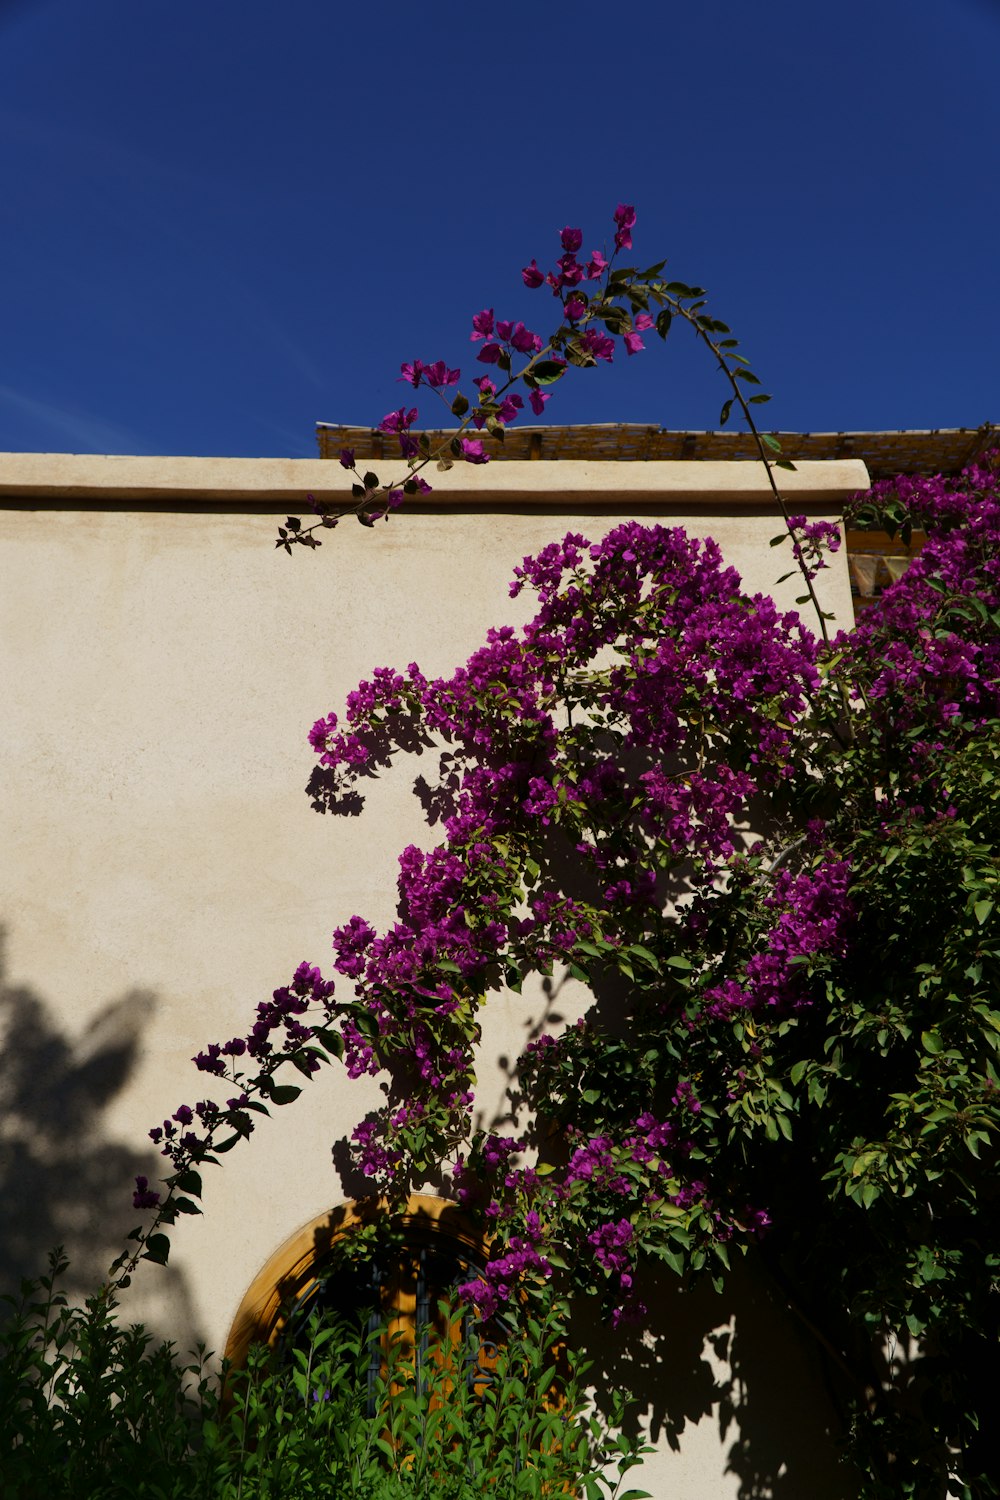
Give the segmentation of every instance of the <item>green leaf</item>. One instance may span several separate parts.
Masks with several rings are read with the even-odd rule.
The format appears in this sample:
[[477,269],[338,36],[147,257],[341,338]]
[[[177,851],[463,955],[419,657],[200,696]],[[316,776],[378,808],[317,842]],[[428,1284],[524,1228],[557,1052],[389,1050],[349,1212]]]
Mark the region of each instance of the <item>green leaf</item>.
[[553,384],[565,374],[566,366],[562,361],[550,360],[544,360],[532,366],[532,375],[539,385]]
[[293,1102],[302,1092],[302,1088],[291,1085],[272,1085],[270,1097],[274,1103],[280,1106]]
[[658,957],[650,950],[644,946],[639,944],[634,944],[629,947],[629,953],[640,958],[656,971],[658,972],[660,968],[660,963]]
[[330,1054],[339,1059],[343,1057],[345,1048],[342,1036],[330,1028],[322,1027],[313,1027],[314,1036]]
[[735,398],[729,398],[722,406],[719,419],[719,424],[722,428],[727,424]]
[[994,908],[994,901],[985,899],[975,902],[973,909],[977,920],[980,926],[985,925],[991,914]]
[[170,1249],[170,1242],[166,1235],[160,1234],[153,1234],[148,1238],[142,1257],[156,1264],[167,1265]]
[[944,1045],[942,1039],[936,1031],[923,1031],[921,1035],[922,1046],[927,1053],[934,1055],[940,1053]]
[[780,442],[777,437],[770,433],[761,433],[760,436],[762,443],[773,452],[778,453],[782,451]]
[[693,969],[692,963],[686,958],[681,955],[673,955],[666,959],[667,966],[678,970],[689,971]]

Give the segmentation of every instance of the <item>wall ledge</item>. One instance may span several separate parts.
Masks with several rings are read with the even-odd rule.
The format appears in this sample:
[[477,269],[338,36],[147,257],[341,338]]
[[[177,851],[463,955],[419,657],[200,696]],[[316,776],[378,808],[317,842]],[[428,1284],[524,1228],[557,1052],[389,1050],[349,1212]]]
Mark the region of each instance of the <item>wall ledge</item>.
[[[78,502],[82,508],[126,501],[136,506],[192,503],[239,507],[248,503],[305,508],[308,493],[327,504],[349,501],[348,477],[336,462],[314,459],[191,457],[4,453],[0,455],[0,500],[37,504]],[[433,493],[429,500],[408,502],[411,513],[425,506],[513,506],[529,508],[596,504],[629,512],[638,505],[679,504],[710,508],[726,505],[762,506],[771,503],[770,490],[761,464],[747,461],[565,461],[502,460],[485,465],[457,464],[447,472],[430,472]],[[802,461],[794,472],[779,471],[780,488],[789,499],[839,511],[850,496],[869,485],[867,469],[861,460]],[[395,480],[405,477],[403,465],[379,462],[380,477]]]

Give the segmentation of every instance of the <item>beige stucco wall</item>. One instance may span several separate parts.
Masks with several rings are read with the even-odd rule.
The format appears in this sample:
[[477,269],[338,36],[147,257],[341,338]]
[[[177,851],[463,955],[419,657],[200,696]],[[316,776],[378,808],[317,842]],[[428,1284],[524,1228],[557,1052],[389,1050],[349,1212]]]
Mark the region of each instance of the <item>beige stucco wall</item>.
[[[331,930],[357,911],[381,926],[393,920],[396,855],[407,843],[432,841],[410,789],[419,761],[371,789],[364,817],[337,820],[313,812],[303,790],[314,761],[305,732],[375,666],[418,661],[427,673],[447,673],[477,645],[490,625],[526,619],[530,601],[507,598],[513,565],[567,529],[596,539],[623,518],[661,519],[716,538],[747,584],[792,608],[796,583],[772,587],[788,556],[766,545],[778,528],[758,466],[750,464],[503,463],[442,474],[431,507],[413,507],[372,532],[345,522],[316,553],[273,551],[276,512],[302,509],[304,492],[340,497],[344,476],[336,464],[286,460],[154,459],[0,455],[4,776],[0,785],[0,921],[7,930],[7,1032],[33,1003],[91,1093],[73,1138],[51,1144],[52,1201],[85,1144],[100,1193],[44,1220],[83,1245],[102,1247],[111,1203],[129,1195],[128,1181],[99,1181],[118,1170],[122,1148],[142,1159],[147,1128],[210,1090],[189,1060],[206,1042],[247,1031],[255,1006],[305,958],[326,965]],[[221,1347],[243,1290],[285,1235],[344,1196],[329,1150],[380,1097],[377,1082],[330,1073],[206,1178],[207,1216],[177,1226],[170,1279],[147,1267],[140,1309]],[[664,1441],[653,1493],[687,1497],[749,1494],[732,1462],[737,1433],[722,1431],[720,1397],[687,1422],[677,1456]],[[862,464],[802,464],[783,480],[796,508],[836,519],[845,498],[867,482]],[[491,1058],[516,1055],[541,998],[496,1003],[486,1031],[480,1098],[487,1115],[501,1103],[502,1077]],[[782,1314],[773,1313],[775,1390],[808,1391],[817,1433],[824,1427],[825,1400],[816,1362]],[[852,613],[843,557],[822,578],[824,603],[847,626]],[[806,1486],[781,1495],[837,1495],[827,1455]],[[19,1198],[14,1161],[3,1189],[27,1226],[39,1203]],[[103,1085],[94,1084],[86,1059],[112,1057],[116,1037],[125,1039]],[[719,1330],[741,1314],[722,1302],[702,1320]],[[570,987],[558,997],[564,1012],[586,1001]],[[726,1356],[698,1354],[700,1368]],[[45,1057],[36,1080],[45,1098]]]

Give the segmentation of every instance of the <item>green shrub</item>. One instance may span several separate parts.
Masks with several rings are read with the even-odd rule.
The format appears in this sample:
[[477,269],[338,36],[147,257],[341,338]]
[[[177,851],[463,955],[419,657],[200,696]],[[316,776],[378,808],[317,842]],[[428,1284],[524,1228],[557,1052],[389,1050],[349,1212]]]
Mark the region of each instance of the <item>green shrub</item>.
[[477,1364],[478,1344],[460,1338],[443,1353],[414,1355],[413,1346],[383,1328],[360,1331],[341,1321],[313,1318],[302,1340],[279,1354],[256,1347],[244,1369],[224,1372],[224,1387],[207,1373],[203,1350],[187,1365],[140,1327],[121,1328],[113,1300],[101,1294],[74,1308],[57,1286],[67,1262],[54,1254],[47,1277],[23,1284],[21,1299],[6,1298],[13,1312],[0,1333],[0,1474],[5,1500],[271,1500],[471,1500],[574,1495],[590,1500],[641,1500],[646,1491],[620,1492],[622,1480],[647,1449],[620,1432],[621,1410],[606,1423],[589,1409],[581,1379],[586,1371],[559,1349],[554,1319],[527,1315],[488,1373]]

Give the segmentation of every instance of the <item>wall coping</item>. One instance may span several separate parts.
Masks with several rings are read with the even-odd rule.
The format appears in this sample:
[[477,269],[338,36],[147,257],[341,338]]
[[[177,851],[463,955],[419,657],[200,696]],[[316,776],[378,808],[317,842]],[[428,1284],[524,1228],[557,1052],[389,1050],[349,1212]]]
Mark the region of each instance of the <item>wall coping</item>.
[[[320,459],[128,456],[33,453],[0,453],[0,500],[39,503],[80,502],[84,508],[106,502],[132,502],[137,509],[167,502],[233,505],[250,503],[303,508],[309,493],[326,503],[348,502],[347,476],[337,463]],[[502,460],[483,465],[457,464],[448,472],[432,473],[432,507],[520,505],[529,508],[594,503],[628,511],[639,505],[686,504],[696,508],[729,505],[762,506],[772,502],[763,468],[758,462],[658,460],[640,462],[568,460]],[[789,499],[839,511],[850,496],[869,485],[867,469],[859,459],[800,462],[794,472],[779,471],[779,486]],[[403,464],[379,461],[380,478],[404,478]],[[418,511],[422,502],[414,499],[407,508]]]

